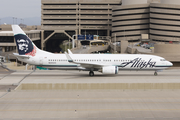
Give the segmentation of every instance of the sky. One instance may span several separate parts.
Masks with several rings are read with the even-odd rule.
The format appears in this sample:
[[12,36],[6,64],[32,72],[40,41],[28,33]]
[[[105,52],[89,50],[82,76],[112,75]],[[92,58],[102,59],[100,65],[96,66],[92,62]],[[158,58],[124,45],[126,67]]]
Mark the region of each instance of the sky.
[[22,18],[37,17],[41,17],[41,0],[0,0],[0,19],[6,17],[11,17]]

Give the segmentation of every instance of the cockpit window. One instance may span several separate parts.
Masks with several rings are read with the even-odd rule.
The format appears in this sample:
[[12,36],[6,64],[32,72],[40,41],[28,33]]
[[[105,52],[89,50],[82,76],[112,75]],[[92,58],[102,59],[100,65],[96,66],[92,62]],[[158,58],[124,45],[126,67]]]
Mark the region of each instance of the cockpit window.
[[167,61],[164,59],[160,59],[160,61]]

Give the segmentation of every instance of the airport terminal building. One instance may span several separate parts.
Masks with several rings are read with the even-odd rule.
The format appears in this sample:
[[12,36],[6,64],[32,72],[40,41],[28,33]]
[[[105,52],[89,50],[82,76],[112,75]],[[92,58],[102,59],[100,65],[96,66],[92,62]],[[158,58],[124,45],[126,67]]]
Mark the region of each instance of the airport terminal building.
[[[45,39],[54,32],[58,34],[58,30],[73,31],[68,35],[77,34],[96,34],[102,36],[111,36],[113,39],[115,36],[117,41],[125,40],[132,41],[138,41],[142,38],[142,34],[148,34],[148,39],[156,41],[164,42],[175,41],[179,42],[180,34],[178,30],[179,24],[180,4],[180,0],[50,0],[52,1],[46,0],[42,0],[42,23],[41,21],[42,30],[44,30],[44,39]],[[51,37],[48,38],[50,41]]]
[[[70,36],[77,34],[80,35],[92,35],[107,36],[111,36],[112,22],[112,7],[116,6],[121,5],[121,0],[50,0],[42,0],[42,20],[41,22],[42,30],[44,30],[42,37],[44,37],[44,41],[42,41],[42,47],[46,49],[47,48],[48,49],[50,44],[46,44],[49,40],[53,40],[54,43],[61,44],[58,42],[60,37],[65,40],[71,38]],[[63,33],[65,34],[60,34]],[[57,37],[54,36],[56,35]]]
[[123,40],[125,36],[126,40],[132,40],[136,41],[141,39],[141,35],[144,34],[148,34],[150,40],[158,42],[170,42],[168,41],[179,42],[180,40],[180,36],[179,29],[180,21],[179,23],[180,17],[179,18],[180,10],[180,1],[176,0],[154,0],[150,1],[146,0],[122,0],[122,5],[120,6],[113,7],[112,16],[112,36],[116,36],[118,40]]

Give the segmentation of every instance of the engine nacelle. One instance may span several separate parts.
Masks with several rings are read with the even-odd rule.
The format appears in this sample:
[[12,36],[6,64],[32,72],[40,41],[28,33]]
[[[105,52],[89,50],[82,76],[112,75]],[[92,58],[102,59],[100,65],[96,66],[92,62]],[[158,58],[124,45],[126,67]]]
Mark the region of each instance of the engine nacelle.
[[106,66],[108,67],[103,67],[102,69],[102,73],[105,74],[118,74],[118,66]]

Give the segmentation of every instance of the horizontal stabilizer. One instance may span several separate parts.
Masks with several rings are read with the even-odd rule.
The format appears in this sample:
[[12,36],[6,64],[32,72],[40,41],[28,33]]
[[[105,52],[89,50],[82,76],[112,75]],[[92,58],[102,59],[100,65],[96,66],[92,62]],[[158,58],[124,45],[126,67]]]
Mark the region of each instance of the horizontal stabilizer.
[[25,59],[29,59],[31,57],[28,55],[20,55],[16,53],[13,53],[14,56],[18,58]]

